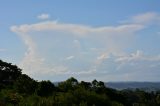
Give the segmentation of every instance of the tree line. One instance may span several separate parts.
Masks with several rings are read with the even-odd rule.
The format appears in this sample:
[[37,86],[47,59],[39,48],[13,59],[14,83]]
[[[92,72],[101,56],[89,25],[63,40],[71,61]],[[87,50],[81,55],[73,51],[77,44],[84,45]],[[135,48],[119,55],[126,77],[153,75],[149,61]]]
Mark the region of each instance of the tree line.
[[50,81],[49,80],[37,81],[27,75],[22,73],[22,70],[15,65],[0,60],[0,106],[160,106],[160,91],[154,92],[146,92],[137,88],[135,91],[126,89],[126,90],[117,91],[117,90],[110,88],[106,87],[103,81],[97,81],[96,79],[91,82],[86,82],[84,81],[78,82],[78,80],[73,77],[70,78],[65,81],[61,82],[56,86]]

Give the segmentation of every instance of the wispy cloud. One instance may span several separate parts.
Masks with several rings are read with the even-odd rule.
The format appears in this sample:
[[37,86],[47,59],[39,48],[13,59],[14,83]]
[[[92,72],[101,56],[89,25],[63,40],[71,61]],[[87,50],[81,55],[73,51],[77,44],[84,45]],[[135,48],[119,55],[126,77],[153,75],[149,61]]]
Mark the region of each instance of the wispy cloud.
[[[107,54],[109,55],[108,58],[104,58],[100,60],[97,59],[98,64],[95,65],[97,70],[99,70],[99,75],[102,71],[103,72],[107,73],[105,74],[106,76],[104,77],[111,77],[112,75],[113,80],[115,79],[131,81],[136,79],[137,80],[141,81],[144,80],[153,80],[152,76],[153,77],[156,79],[159,77],[153,73],[157,73],[159,75],[158,71],[160,68],[160,55],[148,55],[143,53],[145,52],[138,50],[135,52],[131,53],[127,53],[119,55],[113,54]],[[108,78],[109,80],[111,79],[109,78]],[[145,78],[144,76],[145,74]]]
[[158,13],[152,12],[147,12],[149,13],[140,14],[136,16],[132,17],[131,21],[134,23],[138,23],[143,24],[151,23],[156,21],[157,23],[158,19],[160,22],[159,18],[160,20],[160,15]]
[[74,56],[70,56],[65,58],[67,59],[65,60],[70,60],[74,58]]
[[37,18],[43,20],[51,18],[50,17],[50,15],[45,13],[42,14],[39,14],[41,15],[37,16]]
[[8,50],[5,49],[0,49],[0,52],[4,52]]
[[148,12],[144,13],[138,14],[134,16],[133,15],[130,19],[123,21],[120,22],[124,24],[125,23],[132,23],[144,25],[149,24],[158,23],[156,22],[160,23],[160,14],[155,12]]
[[156,56],[147,56],[141,51],[137,50],[136,53],[133,53],[129,55],[123,56],[120,57],[115,60],[117,62],[125,63],[124,62],[126,63],[131,62],[144,61],[156,61],[160,62],[160,55]]

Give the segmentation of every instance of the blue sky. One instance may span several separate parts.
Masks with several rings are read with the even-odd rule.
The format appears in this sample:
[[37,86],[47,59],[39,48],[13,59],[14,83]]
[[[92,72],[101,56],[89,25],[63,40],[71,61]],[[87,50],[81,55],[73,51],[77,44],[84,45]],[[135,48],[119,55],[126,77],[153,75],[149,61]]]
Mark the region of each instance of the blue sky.
[[48,79],[54,81],[59,81],[64,80],[71,76],[75,77],[79,80],[85,80],[90,81],[94,79],[105,81],[160,81],[160,41],[160,6],[159,8],[160,1],[156,0],[149,1],[143,0],[136,0],[132,1],[128,0],[103,0],[99,1],[95,0],[83,0],[79,1],[71,0],[21,0],[16,0],[12,1],[6,0],[1,0],[0,7],[0,35],[0,59],[16,64],[23,69],[23,72],[38,80],[44,80]]

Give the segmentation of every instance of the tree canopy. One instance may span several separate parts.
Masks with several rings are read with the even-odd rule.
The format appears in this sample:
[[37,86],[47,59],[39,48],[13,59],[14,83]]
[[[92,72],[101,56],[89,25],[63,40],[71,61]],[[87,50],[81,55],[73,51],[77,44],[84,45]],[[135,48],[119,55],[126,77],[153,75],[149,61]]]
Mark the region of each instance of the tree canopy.
[[4,86],[5,88],[5,85],[9,85],[13,84],[14,81],[22,74],[21,69],[16,66],[17,65],[13,65],[10,63],[5,62],[1,60],[0,61],[0,88],[1,90]]
[[25,74],[22,74],[22,70],[15,65],[13,65],[10,63],[4,62],[0,59],[0,106],[160,106],[160,91],[154,92],[146,92],[142,90],[138,89],[134,91],[132,90],[123,90],[119,91],[105,86],[104,82],[100,81],[97,81],[96,79],[91,82],[87,82],[83,81],[80,82],[79,83],[77,79],[73,77],[69,78],[65,81],[61,82],[56,86],[50,81],[49,80],[45,81],[37,81]]

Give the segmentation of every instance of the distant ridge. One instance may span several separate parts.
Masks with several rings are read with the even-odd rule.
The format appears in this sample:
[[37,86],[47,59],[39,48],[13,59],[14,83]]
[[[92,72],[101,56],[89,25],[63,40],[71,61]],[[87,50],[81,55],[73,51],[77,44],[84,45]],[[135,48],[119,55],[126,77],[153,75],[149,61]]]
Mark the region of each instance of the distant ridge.
[[160,90],[160,82],[107,82],[105,83],[106,87],[108,87],[119,90],[128,89],[132,89],[133,90],[139,88],[137,89],[142,89],[146,91],[155,91]]

